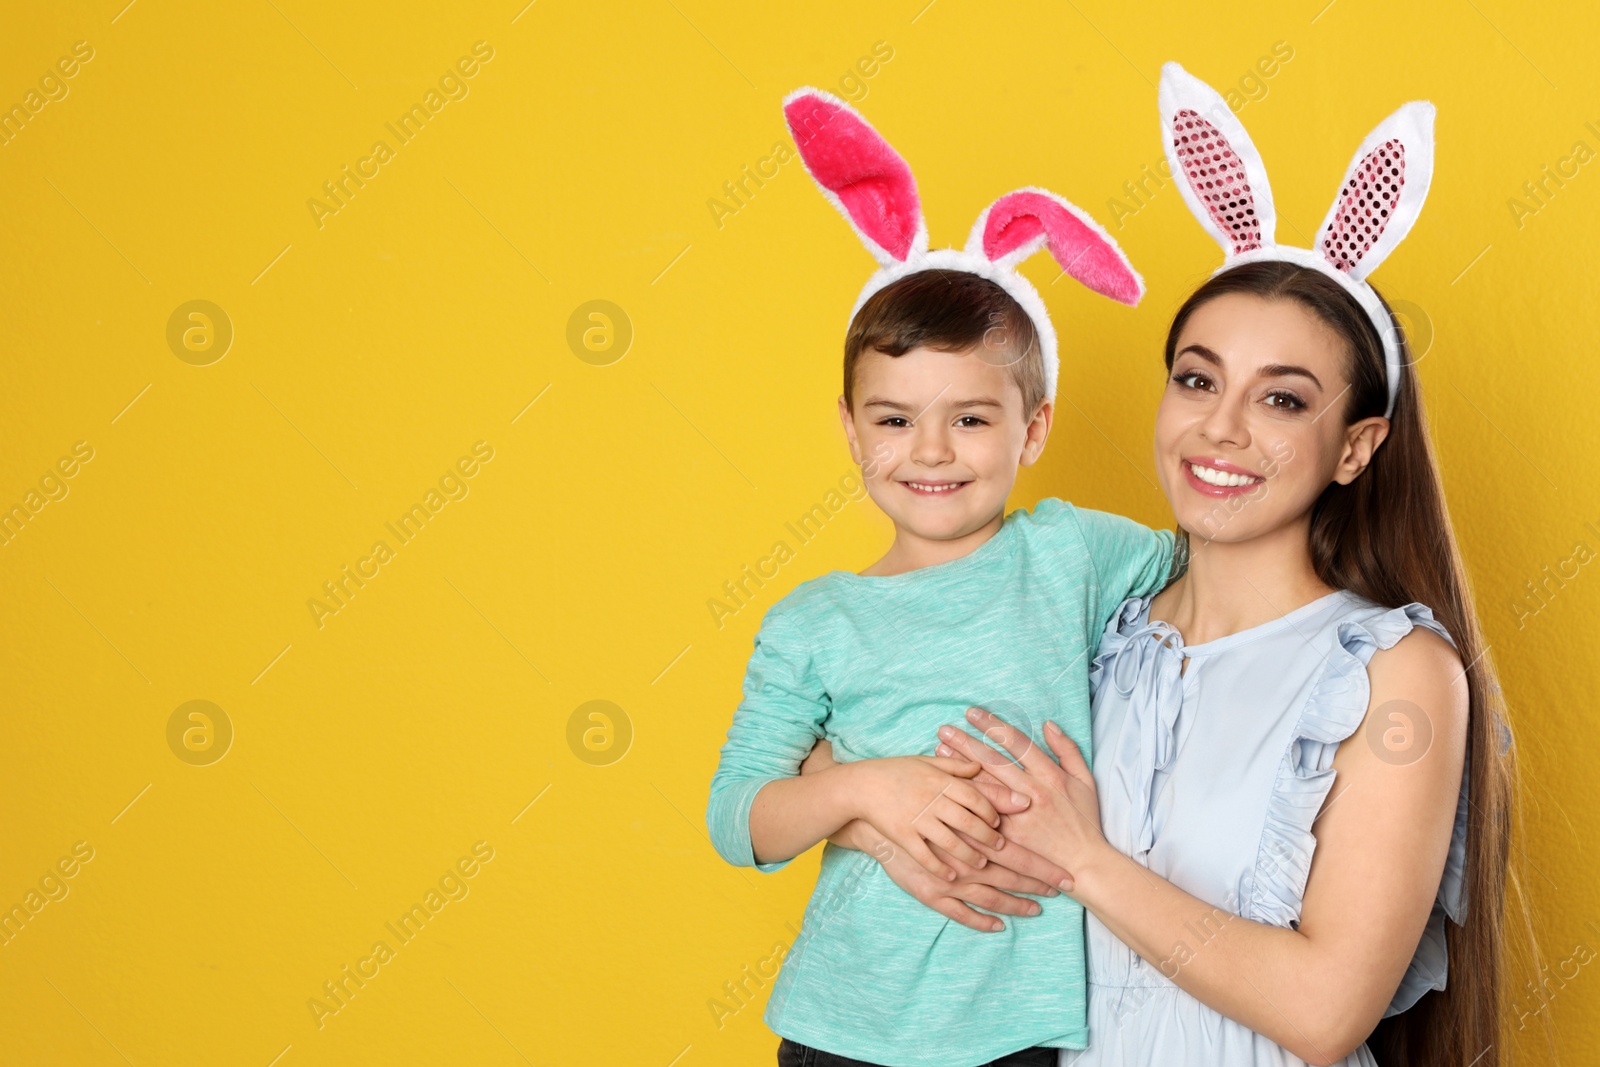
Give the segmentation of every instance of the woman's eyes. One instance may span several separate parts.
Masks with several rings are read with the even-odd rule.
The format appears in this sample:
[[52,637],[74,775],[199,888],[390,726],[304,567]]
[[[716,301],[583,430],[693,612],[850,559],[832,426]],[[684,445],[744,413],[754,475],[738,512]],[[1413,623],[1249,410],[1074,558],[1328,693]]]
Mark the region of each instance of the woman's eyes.
[[[1291,412],[1303,410],[1307,407],[1306,402],[1291,391],[1280,389],[1273,389],[1265,396],[1264,401],[1269,408],[1281,412]],[[1189,371],[1173,375],[1171,380],[1186,389],[1215,391],[1215,383],[1203,373],[1198,371]]]
[[1305,409],[1306,403],[1294,394],[1283,390],[1274,390],[1268,394],[1266,398],[1269,407],[1284,411],[1296,411]]

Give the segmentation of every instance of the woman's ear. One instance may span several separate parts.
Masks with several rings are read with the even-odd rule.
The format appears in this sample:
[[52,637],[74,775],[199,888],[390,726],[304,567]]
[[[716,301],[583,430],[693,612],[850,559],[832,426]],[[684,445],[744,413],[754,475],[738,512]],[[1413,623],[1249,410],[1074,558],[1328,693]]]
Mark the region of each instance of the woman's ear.
[[1048,399],[1044,399],[1039,405],[1028,424],[1024,446],[1019,462],[1019,466],[1031,466],[1039,459],[1044,448],[1053,419],[1053,403]]
[[1356,422],[1347,428],[1344,451],[1334,473],[1334,482],[1345,485],[1350,484],[1367,468],[1376,450],[1386,438],[1390,428],[1390,420],[1379,415]]
[[838,408],[840,420],[845,432],[852,460],[858,467],[863,463],[851,410],[844,396],[838,397]]

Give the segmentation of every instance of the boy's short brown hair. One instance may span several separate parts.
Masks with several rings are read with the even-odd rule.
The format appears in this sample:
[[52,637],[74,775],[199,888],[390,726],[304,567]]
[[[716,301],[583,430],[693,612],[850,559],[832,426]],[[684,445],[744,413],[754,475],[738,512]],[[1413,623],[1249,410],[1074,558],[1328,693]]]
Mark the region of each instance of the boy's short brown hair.
[[844,399],[853,410],[853,388],[856,365],[862,354],[875,351],[895,358],[920,346],[950,352],[972,352],[990,362],[1008,367],[1022,394],[1024,420],[1030,417],[1046,397],[1042,354],[1035,324],[1018,302],[998,284],[965,270],[932,269],[915,272],[884,287],[868,299],[858,311],[847,333],[844,352]]

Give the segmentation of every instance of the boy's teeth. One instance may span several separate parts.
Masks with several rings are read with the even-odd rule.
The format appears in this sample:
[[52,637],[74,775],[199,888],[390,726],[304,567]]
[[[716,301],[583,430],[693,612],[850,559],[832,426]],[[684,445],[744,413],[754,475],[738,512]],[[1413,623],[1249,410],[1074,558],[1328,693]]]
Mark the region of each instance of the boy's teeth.
[[1197,478],[1210,484],[1221,487],[1228,487],[1250,484],[1263,480],[1259,478],[1223,471],[1191,463],[1189,468]]
[[922,491],[941,492],[957,488],[963,483],[950,483],[939,485],[932,485],[924,483],[912,482],[907,482],[909,486]]

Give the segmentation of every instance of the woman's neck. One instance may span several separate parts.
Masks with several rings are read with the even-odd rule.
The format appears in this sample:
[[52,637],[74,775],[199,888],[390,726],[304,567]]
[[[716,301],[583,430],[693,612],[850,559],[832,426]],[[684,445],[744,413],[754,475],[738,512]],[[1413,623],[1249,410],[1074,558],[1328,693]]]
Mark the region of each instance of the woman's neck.
[[1317,576],[1309,553],[1309,513],[1297,522],[1248,541],[1230,543],[1191,538],[1188,572],[1153,598],[1149,615],[1152,621],[1165,621],[1181,633],[1186,644],[1202,644],[1269,622],[1334,591]]

